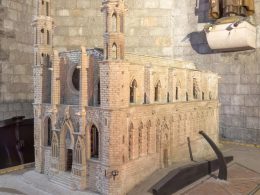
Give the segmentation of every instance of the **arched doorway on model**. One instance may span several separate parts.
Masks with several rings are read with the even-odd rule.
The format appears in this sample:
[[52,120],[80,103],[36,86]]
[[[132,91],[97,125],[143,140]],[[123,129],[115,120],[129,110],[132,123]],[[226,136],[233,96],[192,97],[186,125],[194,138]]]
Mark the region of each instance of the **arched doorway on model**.
[[100,137],[98,129],[95,125],[92,125],[90,132],[91,149],[91,158],[94,159],[99,159],[99,151]]
[[70,120],[66,120],[61,131],[61,135],[60,137],[61,141],[60,146],[60,162],[61,164],[62,162],[61,171],[70,172],[72,171],[73,158],[74,142],[74,134],[73,136],[74,129],[71,121]]

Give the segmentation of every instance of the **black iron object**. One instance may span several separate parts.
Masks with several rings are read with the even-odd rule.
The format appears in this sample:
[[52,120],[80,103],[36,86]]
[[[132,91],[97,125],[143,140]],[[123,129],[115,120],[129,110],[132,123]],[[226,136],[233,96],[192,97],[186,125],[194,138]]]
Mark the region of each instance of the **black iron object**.
[[201,131],[199,133],[205,138],[210,145],[211,147],[214,151],[217,156],[219,165],[219,171],[218,178],[222,180],[227,180],[227,166],[225,160],[225,159],[222,153],[215,143],[213,141],[205,132]]
[[[198,132],[205,138],[212,148],[216,154],[217,155],[217,159],[209,161],[197,163],[192,165],[177,169],[172,171],[165,177],[154,186],[153,185],[152,191],[154,195],[169,195],[174,193],[178,191],[188,185],[207,175],[208,174],[210,174],[218,169],[219,169],[219,173],[218,178],[224,180],[228,179],[227,178],[227,163],[231,162],[233,160],[233,156],[225,157],[224,157],[222,153],[217,146],[213,141],[207,134],[202,131]],[[190,154],[191,160],[193,159],[191,151],[190,143],[189,142],[189,137],[188,139],[188,143]]]
[[187,137],[188,146],[189,150],[190,158],[191,161],[195,161],[194,160],[192,152],[190,139],[191,138]]
[[112,173],[113,179],[114,181],[115,179],[115,177],[119,175],[119,171],[118,170],[114,170],[110,173]]
[[[207,175],[210,174],[218,169],[219,167],[218,159],[214,159],[216,160],[206,161],[187,166],[183,167],[177,169],[172,171],[155,185],[151,189],[153,194],[156,195],[170,195],[189,185]],[[227,163],[231,162],[233,159],[232,155],[227,157],[225,157]]]
[[34,126],[33,119],[26,119],[22,116],[20,117],[16,117],[2,121],[0,121],[0,169],[6,168],[23,164],[34,162],[34,139],[33,132]]
[[24,164],[24,160],[22,151],[23,149],[23,142],[25,141],[21,141],[20,138],[20,131],[19,133],[20,124],[25,117],[23,116],[19,117],[12,118],[12,119],[15,123],[15,136],[17,141],[16,142],[16,149],[20,160],[20,164]]

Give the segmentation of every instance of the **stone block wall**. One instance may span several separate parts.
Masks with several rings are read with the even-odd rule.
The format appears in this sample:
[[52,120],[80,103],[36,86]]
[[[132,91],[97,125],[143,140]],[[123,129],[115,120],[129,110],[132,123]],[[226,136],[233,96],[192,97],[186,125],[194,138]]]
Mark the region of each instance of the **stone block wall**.
[[186,1],[174,1],[173,6],[179,10],[173,10],[172,15],[174,25],[178,27],[172,29],[173,37],[173,56],[176,58],[181,58],[187,60],[191,60],[195,62],[199,69],[206,70],[211,70],[217,73],[221,76],[219,87],[220,102],[221,102],[220,122],[221,138],[229,140],[256,144],[260,144],[260,70],[259,66],[260,54],[260,38],[259,34],[260,24],[260,0],[255,0],[255,4],[256,12],[253,20],[255,20],[257,27],[257,49],[244,51],[232,52],[215,52],[209,49],[203,28],[206,23],[210,22],[208,18],[208,9],[209,7],[208,0],[203,0],[197,1],[190,0]]
[[2,0],[0,3],[0,120],[1,120],[21,115],[28,117],[33,117],[32,101],[33,97],[33,84],[32,75],[33,53],[33,33],[31,25],[34,7],[33,2],[24,0],[19,1],[15,0]]
[[77,1],[65,0],[58,0],[53,2],[52,6],[53,10],[55,24],[54,37],[54,46],[62,50],[79,49],[82,44],[88,48],[93,47],[102,47],[103,23],[103,19],[102,14],[100,9],[101,5],[101,1],[93,0],[81,0]]
[[[126,16],[125,25],[127,51],[135,52],[144,54],[166,56],[172,56],[173,51],[172,44],[172,29],[174,27],[171,21],[172,19],[171,15],[173,2],[166,0],[125,0],[128,7],[128,11]],[[57,0],[53,2],[53,10],[55,25],[56,26],[54,34],[54,46],[62,50],[79,48],[82,44],[89,48],[92,47],[98,47],[103,48],[103,41],[104,23],[102,14],[100,9],[102,1],[100,0],[80,0],[76,1],[64,0]]]

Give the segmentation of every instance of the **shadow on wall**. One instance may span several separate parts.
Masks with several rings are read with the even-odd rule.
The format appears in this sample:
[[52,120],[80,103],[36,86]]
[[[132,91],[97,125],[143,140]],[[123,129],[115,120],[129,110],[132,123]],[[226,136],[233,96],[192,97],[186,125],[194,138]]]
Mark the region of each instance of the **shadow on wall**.
[[182,41],[183,42],[189,39],[192,49],[196,51],[199,54],[209,54],[216,53],[212,50],[211,50],[209,46],[207,41],[205,32],[203,31],[199,32],[193,32],[187,35]]
[[198,23],[207,23],[211,22],[211,21],[208,16],[209,10],[209,0],[196,0],[195,15],[198,16]]
[[224,50],[212,50],[209,46],[206,36],[206,32],[202,31],[198,32],[193,32],[187,35],[182,41],[183,42],[189,39],[191,47],[195,51],[199,54],[215,54],[222,53],[220,54],[227,53],[231,53],[239,51],[245,51],[249,50],[254,51],[254,49],[248,47],[240,48],[232,48]]
[[[185,40],[188,38],[189,38],[191,46],[198,54],[210,54],[214,53],[210,48],[207,41],[205,32],[203,31],[199,32],[193,32],[187,35],[187,37],[183,39]],[[213,21],[208,18],[209,8],[209,0],[196,0],[196,5],[194,9],[195,9],[195,15],[198,16],[198,23],[210,23]]]

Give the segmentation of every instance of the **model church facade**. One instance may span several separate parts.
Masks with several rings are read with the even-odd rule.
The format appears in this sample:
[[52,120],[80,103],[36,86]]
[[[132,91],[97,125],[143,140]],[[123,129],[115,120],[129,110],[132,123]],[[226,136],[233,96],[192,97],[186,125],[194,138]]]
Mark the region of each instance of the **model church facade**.
[[105,0],[102,4],[105,26],[103,50],[99,48],[89,49],[83,47],[79,50],[60,52],[53,50],[52,41],[54,21],[50,16],[50,0],[37,0],[37,15],[34,19],[33,24],[35,35],[34,92],[35,141],[35,161],[36,171],[45,174],[53,182],[75,190],[87,189],[104,194],[125,194],[141,181],[157,170],[175,163],[190,161],[189,141],[194,158],[202,158],[211,154],[210,148],[198,132],[202,129],[218,144],[219,125],[218,75],[210,72],[199,71],[193,63],[184,61],[135,54],[126,52],[124,28],[126,9],[124,0]]

